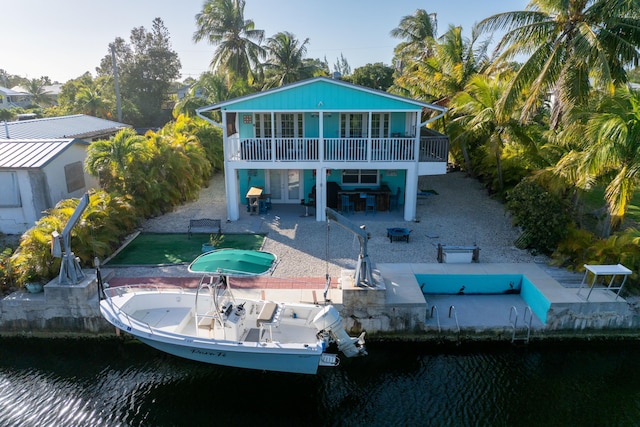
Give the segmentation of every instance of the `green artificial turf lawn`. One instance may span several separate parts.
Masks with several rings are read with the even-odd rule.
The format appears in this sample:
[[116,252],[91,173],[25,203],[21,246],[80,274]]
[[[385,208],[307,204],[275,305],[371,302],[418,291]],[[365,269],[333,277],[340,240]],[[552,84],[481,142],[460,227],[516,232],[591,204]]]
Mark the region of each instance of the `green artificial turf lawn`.
[[[193,234],[189,240],[188,234],[163,234],[147,233],[139,235],[112,259],[108,263],[108,265],[153,265],[166,264],[189,263],[202,253],[202,245],[209,242],[210,234]],[[262,246],[265,236],[261,234],[223,234],[221,243],[217,247],[217,249],[227,248],[253,250],[259,250]]]

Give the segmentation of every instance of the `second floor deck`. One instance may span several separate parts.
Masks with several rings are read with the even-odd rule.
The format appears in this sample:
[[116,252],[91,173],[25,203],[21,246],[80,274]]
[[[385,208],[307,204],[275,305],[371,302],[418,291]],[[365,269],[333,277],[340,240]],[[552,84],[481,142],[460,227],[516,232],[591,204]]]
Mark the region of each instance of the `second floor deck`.
[[448,136],[441,136],[421,136],[418,143],[415,137],[367,138],[244,138],[232,137],[228,139],[227,161],[235,162],[369,162],[373,163],[382,162],[447,162],[449,143]]

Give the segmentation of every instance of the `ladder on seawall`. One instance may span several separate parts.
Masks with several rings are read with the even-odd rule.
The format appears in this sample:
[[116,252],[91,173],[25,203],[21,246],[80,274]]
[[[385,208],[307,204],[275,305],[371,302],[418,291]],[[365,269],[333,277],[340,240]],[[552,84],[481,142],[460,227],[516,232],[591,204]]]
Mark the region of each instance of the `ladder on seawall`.
[[[459,323],[455,306],[451,305],[449,308],[448,317],[452,319],[452,314],[455,321],[456,330],[458,337],[460,340],[461,329]],[[434,319],[434,313],[438,329],[438,333],[442,333],[442,329],[439,315],[439,311],[436,305],[431,306],[430,317]]]
[[[523,317],[524,329],[526,332],[526,336],[518,337],[516,335],[517,332],[518,314],[516,307],[514,306],[511,307],[509,315],[509,321],[513,329],[511,342],[513,343],[517,341],[520,341],[525,343],[529,343],[531,330],[532,320],[532,311],[528,304],[525,308]],[[527,312],[529,316],[527,323]]]

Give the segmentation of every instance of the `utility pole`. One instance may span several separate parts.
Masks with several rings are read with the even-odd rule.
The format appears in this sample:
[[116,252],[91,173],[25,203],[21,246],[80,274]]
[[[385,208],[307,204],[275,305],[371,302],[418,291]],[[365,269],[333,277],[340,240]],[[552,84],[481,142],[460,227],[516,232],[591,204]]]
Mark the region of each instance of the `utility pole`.
[[112,43],[110,46],[111,50],[114,79],[115,90],[116,98],[117,116],[119,122],[122,122],[122,112],[121,105],[120,92],[118,76],[118,71],[115,53],[115,44]]

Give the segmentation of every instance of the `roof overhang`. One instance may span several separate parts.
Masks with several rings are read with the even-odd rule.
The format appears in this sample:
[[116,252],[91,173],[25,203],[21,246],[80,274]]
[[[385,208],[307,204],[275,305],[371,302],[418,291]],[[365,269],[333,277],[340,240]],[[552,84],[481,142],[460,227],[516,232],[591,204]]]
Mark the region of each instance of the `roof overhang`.
[[[404,102],[424,111],[426,109],[439,112],[436,118],[429,120],[431,121],[441,117],[448,109],[440,106],[411,99],[392,94],[382,91],[361,86],[339,80],[322,77],[316,77],[276,88],[224,101],[214,104],[196,109],[196,114],[201,118],[221,128],[221,124],[216,122],[203,114],[205,113],[224,110],[236,104],[250,100],[289,90],[318,82],[327,82],[339,86],[373,94],[379,96]],[[320,107],[316,110],[328,112]]]

